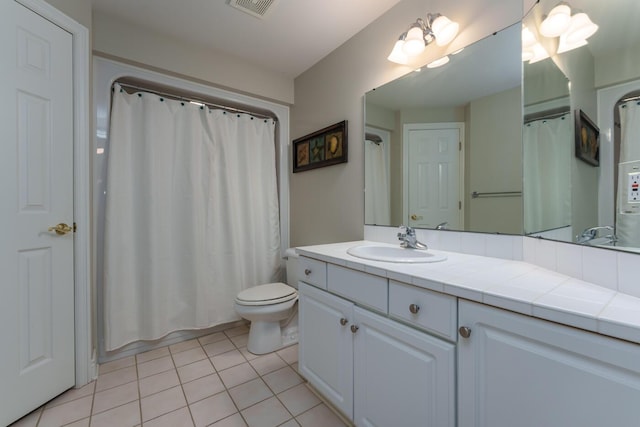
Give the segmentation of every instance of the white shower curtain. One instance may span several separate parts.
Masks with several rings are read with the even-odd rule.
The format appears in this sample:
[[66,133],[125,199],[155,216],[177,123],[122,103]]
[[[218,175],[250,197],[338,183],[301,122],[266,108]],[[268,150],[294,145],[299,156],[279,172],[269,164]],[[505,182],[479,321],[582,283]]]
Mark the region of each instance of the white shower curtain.
[[383,143],[376,143],[366,140],[365,143],[365,187],[366,191],[365,196],[365,223],[372,225],[390,225],[390,203],[389,180],[387,172],[387,162],[385,149]]
[[[620,163],[633,162],[640,162],[640,102],[636,101],[629,101],[619,106],[621,130]],[[623,208],[627,201],[627,187],[629,183],[627,173],[621,168],[619,173],[618,188],[618,207],[616,210],[616,224],[615,229],[618,240],[616,244],[620,246],[633,247],[640,247],[640,215],[636,213],[628,213],[629,210]]]
[[237,115],[164,98],[150,93],[128,94],[115,84],[112,106],[108,153],[103,293],[105,320],[105,347],[109,352],[133,341],[158,339],[174,331],[204,328],[239,319],[234,310],[234,300],[238,292],[249,287],[278,280],[280,276],[280,251],[279,210],[276,177],[274,122],[243,114]]
[[565,227],[571,224],[571,165],[572,135],[571,122],[566,115],[558,118],[538,120],[525,124],[523,134],[524,156],[527,160],[524,164],[524,225],[526,234]]

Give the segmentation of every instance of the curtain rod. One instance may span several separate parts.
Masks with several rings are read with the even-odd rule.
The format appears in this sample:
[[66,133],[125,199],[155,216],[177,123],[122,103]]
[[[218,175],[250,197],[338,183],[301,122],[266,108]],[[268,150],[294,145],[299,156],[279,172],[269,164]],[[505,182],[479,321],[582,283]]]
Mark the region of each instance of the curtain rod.
[[147,88],[124,82],[116,81],[116,83],[122,87],[133,89],[146,92],[176,100],[189,102],[193,102],[204,105],[213,109],[219,109],[230,112],[236,113],[247,114],[259,118],[268,119],[272,119],[277,122],[277,117],[262,114],[250,111],[228,106],[217,104],[193,97],[184,96],[161,91],[154,89]]
[[640,100],[640,95],[635,95],[637,96],[631,96],[620,100],[617,104],[626,103],[626,102]]
[[539,113],[534,113],[524,116],[524,125],[535,121],[548,119],[552,119],[564,116],[565,115],[570,114],[570,110],[562,108],[564,109],[560,110],[561,111],[555,110],[544,111]]

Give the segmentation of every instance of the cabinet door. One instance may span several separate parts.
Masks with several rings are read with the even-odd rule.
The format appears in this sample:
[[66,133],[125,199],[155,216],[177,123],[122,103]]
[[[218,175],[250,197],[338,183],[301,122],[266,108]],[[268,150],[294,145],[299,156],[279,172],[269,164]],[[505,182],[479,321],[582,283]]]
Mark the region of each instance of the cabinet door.
[[356,307],[355,312],[355,323],[358,328],[354,338],[355,425],[360,426],[400,426],[443,427],[455,425],[455,350],[454,345],[402,325],[390,320]]
[[474,303],[464,301],[459,304],[459,325],[471,329],[470,338],[461,338],[458,343],[458,371],[459,427],[476,426],[496,427],[509,426],[529,427],[551,426],[617,426],[640,426],[640,346],[626,342],[541,320]]
[[300,282],[299,292],[299,371],[308,381],[312,385],[337,408],[351,419],[353,415],[353,373],[352,369],[353,351],[353,338],[350,328],[353,317],[353,304],[347,301]]

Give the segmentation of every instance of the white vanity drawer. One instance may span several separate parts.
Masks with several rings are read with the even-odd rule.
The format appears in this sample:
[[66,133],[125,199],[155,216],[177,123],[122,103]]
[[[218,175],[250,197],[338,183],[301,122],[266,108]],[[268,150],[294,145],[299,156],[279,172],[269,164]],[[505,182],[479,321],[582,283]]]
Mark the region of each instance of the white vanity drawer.
[[300,281],[301,280],[306,283],[327,290],[327,264],[324,262],[300,256],[298,264]]
[[382,312],[387,313],[387,294],[388,290],[386,278],[358,271],[335,265],[329,264],[327,270],[327,278],[328,290],[343,296],[352,301],[369,307]]
[[457,340],[457,303],[455,297],[390,280],[389,287],[389,316],[409,323],[419,328],[444,337],[453,341]]

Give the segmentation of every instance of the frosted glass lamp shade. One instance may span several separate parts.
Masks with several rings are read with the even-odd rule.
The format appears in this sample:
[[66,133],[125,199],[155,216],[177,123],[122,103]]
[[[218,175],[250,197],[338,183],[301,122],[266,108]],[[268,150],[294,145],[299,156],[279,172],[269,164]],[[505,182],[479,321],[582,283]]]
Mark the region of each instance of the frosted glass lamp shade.
[[569,6],[564,4],[560,4],[552,9],[547,16],[542,22],[540,26],[540,33],[546,37],[557,37],[567,30],[571,21],[571,10]]
[[574,44],[582,40],[585,40],[594,34],[598,30],[598,26],[592,22],[586,13],[576,13],[571,19],[571,21],[566,33],[566,42],[570,44]]
[[560,54],[586,45],[589,43],[584,39],[576,41],[578,42],[573,43],[569,43],[565,35],[561,35],[560,38],[557,53]]
[[537,43],[537,44],[533,46],[533,56],[529,61],[530,64],[543,60],[550,57],[549,53],[547,51],[541,44]]
[[418,27],[412,27],[408,32],[402,49],[405,54],[410,56],[414,56],[419,54],[423,52],[425,48],[425,43],[424,34],[422,29]]
[[522,33],[522,48],[525,49],[531,49],[537,42],[537,41],[534,35],[531,31],[530,29],[525,26],[523,26]]
[[404,53],[403,49],[404,41],[399,39],[395,44],[393,49],[387,59],[392,62],[404,65],[408,63],[408,56]]
[[435,35],[436,41],[437,46],[444,46],[448,44],[455,38],[458,33],[459,28],[459,24],[450,20],[450,19],[445,16],[441,15],[434,20],[431,25],[431,29]]
[[445,56],[441,58],[434,61],[433,61],[427,65],[427,68],[434,68],[439,67],[448,63],[450,59],[449,56]]

